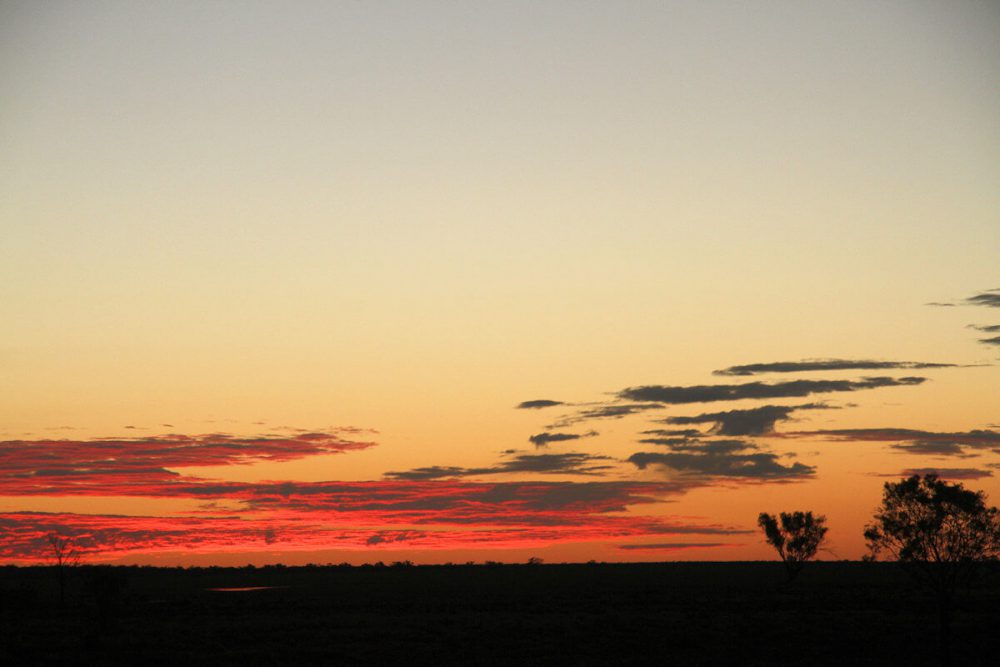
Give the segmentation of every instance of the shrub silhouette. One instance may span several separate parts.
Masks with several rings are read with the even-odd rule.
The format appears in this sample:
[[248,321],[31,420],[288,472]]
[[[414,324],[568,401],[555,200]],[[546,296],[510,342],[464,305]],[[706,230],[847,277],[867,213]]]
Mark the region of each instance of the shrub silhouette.
[[762,512],[758,518],[758,524],[764,531],[767,542],[775,548],[784,563],[789,582],[793,581],[802,569],[805,562],[813,558],[824,539],[828,529],[825,525],[826,516],[815,516],[810,512],[797,511],[789,513],[783,512],[777,517]]
[[939,480],[936,475],[915,475],[896,483],[886,482],[882,502],[864,533],[870,552],[869,560],[874,560],[883,552],[903,564],[919,585],[935,596],[939,617],[941,658],[945,663],[949,660],[952,607],[956,591],[973,583],[986,563],[996,561],[1000,555],[1000,511],[994,507],[987,507],[984,493],[967,489],[960,483],[950,483]]
[[51,553],[50,557],[57,573],[59,588],[60,605],[65,604],[65,593],[69,568],[79,566],[82,556],[82,551],[74,542],[72,538],[61,536],[55,533],[49,533],[47,537]]

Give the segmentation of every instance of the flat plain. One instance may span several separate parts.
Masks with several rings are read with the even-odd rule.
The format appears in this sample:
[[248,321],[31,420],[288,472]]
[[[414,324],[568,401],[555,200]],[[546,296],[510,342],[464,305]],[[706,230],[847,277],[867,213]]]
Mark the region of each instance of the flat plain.
[[[936,607],[895,564],[847,562],[811,563],[793,585],[786,584],[780,563],[674,563],[651,564],[413,565],[210,568],[173,568],[82,566],[69,569],[62,603],[55,568],[0,568],[0,663],[14,665],[57,664],[144,665],[274,665],[297,664],[352,665],[617,665],[626,664],[729,665],[923,665],[938,664]],[[1000,654],[1000,576],[995,571],[957,599],[951,661],[957,665],[996,665]]]

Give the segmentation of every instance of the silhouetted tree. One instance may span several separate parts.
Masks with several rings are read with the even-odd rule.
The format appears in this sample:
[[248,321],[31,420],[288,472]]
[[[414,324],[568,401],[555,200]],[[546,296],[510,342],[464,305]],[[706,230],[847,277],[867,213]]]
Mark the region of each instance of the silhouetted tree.
[[824,539],[828,529],[825,525],[826,516],[815,516],[810,512],[797,511],[789,513],[783,512],[777,517],[762,512],[758,518],[758,524],[764,531],[767,542],[775,548],[784,563],[789,582],[795,579],[807,561],[814,557]]
[[987,507],[984,493],[966,489],[961,483],[950,483],[939,480],[935,474],[915,475],[896,483],[886,482],[882,502],[864,533],[870,552],[869,560],[874,560],[883,552],[903,564],[919,585],[935,596],[939,613],[941,658],[946,664],[950,657],[950,639],[953,602],[956,591],[973,583],[984,565],[1000,558],[1000,511],[994,507]]
[[60,604],[64,604],[66,584],[69,568],[79,565],[82,555],[81,550],[76,546],[71,538],[61,536],[55,533],[51,533],[47,535],[52,562],[56,569],[57,573],[59,586]]

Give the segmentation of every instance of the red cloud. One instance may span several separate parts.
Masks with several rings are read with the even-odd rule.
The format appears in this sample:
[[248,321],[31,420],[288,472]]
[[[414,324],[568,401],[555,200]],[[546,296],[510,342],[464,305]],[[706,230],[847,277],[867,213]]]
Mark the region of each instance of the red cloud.
[[48,534],[57,533],[69,539],[85,553],[85,559],[108,559],[128,553],[145,553],[177,551],[205,552],[337,549],[366,549],[386,545],[425,549],[486,548],[524,548],[556,543],[671,534],[724,534],[735,532],[719,526],[673,525],[665,521],[641,517],[609,517],[583,525],[508,528],[488,527],[451,529],[387,529],[329,525],[304,517],[246,521],[237,517],[132,517],[21,512],[0,514],[0,524],[4,537],[0,545],[0,558],[10,561],[27,562],[45,561],[49,556]]
[[96,560],[121,552],[274,550],[382,548],[391,545],[420,549],[483,547],[532,547],[549,543],[647,537],[670,534],[728,534],[733,530],[717,526],[677,525],[661,518],[621,514],[631,506],[662,502],[666,497],[682,493],[700,482],[478,482],[459,480],[388,480],[349,482],[272,481],[257,483],[217,481],[177,473],[169,468],[236,465],[260,461],[281,461],[366,448],[373,443],[348,441],[332,433],[304,433],[286,437],[235,438],[224,434],[193,437],[176,435],[135,439],[0,441],[0,495],[84,496],[89,495],[196,499],[205,501],[204,509],[180,516],[152,517],[34,513],[26,512],[0,514],[0,559],[31,561],[45,560],[50,532],[68,536]]
[[[125,483],[113,476],[100,492],[106,495],[203,499],[207,501],[225,500],[241,504],[239,510],[227,510],[209,506],[203,514],[236,513],[242,516],[319,520],[336,524],[366,525],[494,525],[507,526],[580,525],[593,522],[595,516],[624,511],[630,506],[660,502],[664,497],[684,493],[691,484],[664,482],[535,482],[399,481],[391,480],[348,482],[214,482],[185,477],[171,483],[141,480]],[[94,487],[73,489],[77,494],[95,493]]]
[[194,482],[197,478],[183,477],[167,468],[239,465],[261,461],[282,462],[315,455],[339,453],[371,447],[374,443],[345,440],[336,433],[308,432],[287,436],[236,437],[223,434],[197,436],[171,435],[135,439],[113,438],[86,440],[26,440],[0,441],[0,495],[44,494],[49,495],[145,495],[144,490],[157,485]]

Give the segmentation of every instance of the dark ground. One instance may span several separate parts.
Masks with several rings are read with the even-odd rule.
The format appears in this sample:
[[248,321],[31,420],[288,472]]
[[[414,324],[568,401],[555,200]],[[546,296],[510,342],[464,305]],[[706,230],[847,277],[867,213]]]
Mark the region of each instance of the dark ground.
[[[350,665],[617,665],[621,664],[694,665],[835,665],[938,664],[936,607],[893,564],[810,563],[794,586],[785,585],[780,563],[712,563],[339,567],[194,568],[81,567],[69,569],[65,603],[61,604],[55,569],[0,567],[0,665],[66,664],[97,665],[270,665],[299,664]],[[1000,665],[1000,576],[993,575],[980,587],[960,596],[955,617],[952,665]],[[216,592],[210,587],[282,586],[258,591]]]

